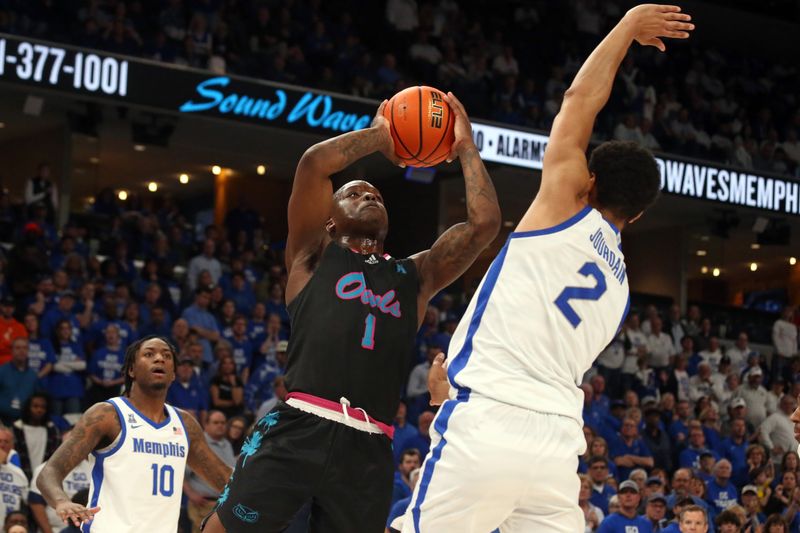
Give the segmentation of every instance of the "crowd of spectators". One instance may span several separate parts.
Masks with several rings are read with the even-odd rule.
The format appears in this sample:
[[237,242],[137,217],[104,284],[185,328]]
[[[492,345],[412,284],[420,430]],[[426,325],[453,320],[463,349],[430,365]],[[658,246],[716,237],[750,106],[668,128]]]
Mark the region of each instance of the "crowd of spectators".
[[[23,34],[169,62],[380,99],[387,98],[406,86],[418,84],[434,85],[457,93],[473,116],[549,131],[564,92],[585,57],[624,12],[620,2],[599,0],[477,2],[460,4],[454,0],[364,2],[305,0],[75,0],[60,2],[10,0],[0,3],[0,31]],[[757,171],[800,176],[800,104],[797,99],[798,71],[796,65],[781,65],[776,58],[729,53],[692,40],[671,45],[671,53],[661,54],[651,48],[633,47],[619,72],[612,99],[597,124],[596,136],[638,141],[652,149],[719,161]]]

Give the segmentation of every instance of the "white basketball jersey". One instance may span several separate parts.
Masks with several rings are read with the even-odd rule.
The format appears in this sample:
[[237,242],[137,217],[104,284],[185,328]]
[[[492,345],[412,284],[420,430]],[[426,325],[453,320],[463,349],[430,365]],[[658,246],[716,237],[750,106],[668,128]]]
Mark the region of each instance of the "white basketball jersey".
[[451,340],[449,351],[448,375],[455,388],[450,395],[465,399],[470,392],[506,403],[541,412],[563,415],[582,421],[583,392],[578,388],[584,374],[601,351],[617,333],[629,304],[629,289],[618,230],[595,210],[587,206],[573,217],[554,227],[542,230],[513,233],[488,270]]
[[189,447],[189,442],[183,422],[174,407],[165,404],[167,417],[162,423],[156,424],[143,415],[124,396],[108,400],[116,409],[122,430],[113,443],[107,448],[93,452],[89,458],[91,466],[91,485],[88,508],[98,506],[102,509],[95,516],[93,521],[83,526],[83,533],[132,533],[136,532],[159,533],[176,533],[179,516],[183,481]]

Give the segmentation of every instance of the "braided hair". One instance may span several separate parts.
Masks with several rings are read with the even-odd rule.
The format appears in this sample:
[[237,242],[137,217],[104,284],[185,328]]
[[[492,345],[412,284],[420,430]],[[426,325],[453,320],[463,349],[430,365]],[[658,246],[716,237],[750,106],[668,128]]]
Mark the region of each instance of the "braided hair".
[[160,340],[166,344],[172,353],[174,362],[177,355],[177,349],[166,337],[158,335],[149,335],[132,343],[126,350],[122,371],[125,379],[124,390],[123,394],[128,397],[132,388],[133,380],[129,373],[135,364],[136,356],[145,342],[155,339]]

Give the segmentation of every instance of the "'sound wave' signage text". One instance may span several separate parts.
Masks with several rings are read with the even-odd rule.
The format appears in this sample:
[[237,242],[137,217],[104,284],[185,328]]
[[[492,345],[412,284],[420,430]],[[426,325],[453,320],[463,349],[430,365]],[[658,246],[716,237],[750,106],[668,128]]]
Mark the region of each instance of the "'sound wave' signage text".
[[[338,109],[337,104],[330,95],[293,91],[291,96],[284,89],[262,90],[257,93],[240,93],[227,91],[232,79],[223,75],[205,80],[197,84],[194,96],[179,106],[179,112],[186,113],[208,112],[273,122],[282,118],[288,124],[300,123],[310,128],[320,128],[336,132],[344,132],[361,129],[370,125],[372,116]],[[294,103],[290,103],[290,99],[295,99]]]

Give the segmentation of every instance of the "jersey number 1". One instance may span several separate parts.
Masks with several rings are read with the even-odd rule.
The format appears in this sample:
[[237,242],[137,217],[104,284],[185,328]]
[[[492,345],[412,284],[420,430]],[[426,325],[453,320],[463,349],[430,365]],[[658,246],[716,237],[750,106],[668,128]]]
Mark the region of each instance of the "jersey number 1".
[[606,292],[607,288],[605,277],[601,270],[595,262],[586,262],[578,272],[585,277],[593,277],[597,284],[593,287],[565,287],[554,302],[555,304],[574,328],[578,326],[582,320],[574,310],[569,301],[573,299],[596,301]]
[[362,340],[361,346],[366,349],[373,350],[374,348],[375,324],[376,320],[374,315],[370,313],[367,316],[365,320],[365,331]]

